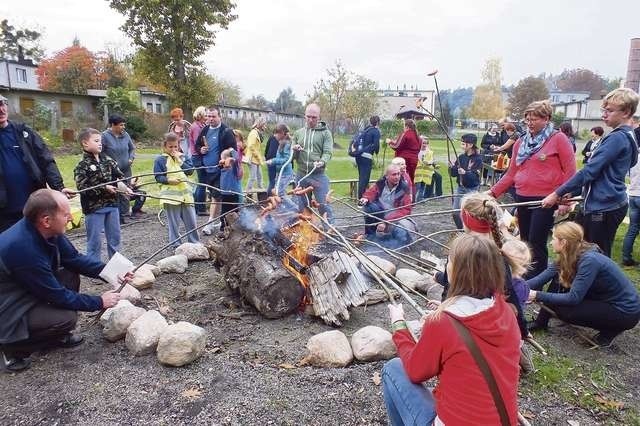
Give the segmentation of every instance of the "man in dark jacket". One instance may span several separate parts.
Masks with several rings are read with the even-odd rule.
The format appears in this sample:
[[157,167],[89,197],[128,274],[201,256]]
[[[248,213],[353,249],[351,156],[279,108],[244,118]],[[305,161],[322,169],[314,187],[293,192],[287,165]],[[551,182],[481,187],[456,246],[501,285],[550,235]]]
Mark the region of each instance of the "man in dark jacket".
[[[220,186],[220,176],[221,170],[218,166],[220,159],[220,155],[225,149],[232,148],[237,152],[237,144],[232,129],[224,124],[216,108],[212,108],[207,111],[207,118],[208,124],[204,126],[196,142],[196,151],[202,155],[202,165],[208,167],[205,169],[206,175],[206,184],[214,188],[209,188],[211,199],[211,204],[209,220],[213,220],[220,215],[221,206],[220,203],[221,199]],[[215,227],[220,227],[220,222],[216,224],[211,223],[203,228],[203,233],[210,235],[213,231]]]
[[[267,141],[264,154],[265,154],[265,160],[271,160],[275,158],[279,147],[279,143],[274,134],[272,134]],[[267,163],[267,166],[269,182],[267,189],[267,194],[270,196],[275,185],[277,177],[277,167],[275,164],[271,164]]]
[[27,199],[33,191],[47,186],[71,196],[73,191],[64,187],[64,183],[53,157],[40,136],[32,129],[21,123],[14,123],[8,119],[8,100],[0,94],[0,232],[5,230],[22,218],[22,210]]
[[373,155],[379,153],[380,139],[381,135],[378,127],[381,119],[377,116],[372,116],[369,120],[370,125],[366,127],[363,131],[358,134],[361,140],[356,141],[351,147],[350,155],[355,157],[359,175],[358,192],[358,198],[362,197],[369,184],[373,162]]
[[[406,229],[415,229],[413,222],[406,217],[411,213],[412,193],[410,186],[402,177],[402,173],[399,166],[392,164],[387,167],[385,175],[374,184],[372,184],[359,201],[365,213],[365,235],[368,240],[378,240],[389,248],[396,248],[411,242],[411,233]],[[398,224],[396,226],[380,221],[380,219]]]
[[67,223],[71,220],[69,201],[62,193],[48,189],[40,189],[31,194],[24,207],[24,218],[0,235],[0,368],[17,372],[29,366],[28,356],[35,350],[53,346],[70,347],[82,343],[82,337],[71,334],[77,319],[77,311],[95,311],[114,306],[120,298],[120,294],[109,291],[100,296],[94,296],[78,293],[80,283],[78,273],[97,278],[105,265],[101,262],[78,252],[64,235]]

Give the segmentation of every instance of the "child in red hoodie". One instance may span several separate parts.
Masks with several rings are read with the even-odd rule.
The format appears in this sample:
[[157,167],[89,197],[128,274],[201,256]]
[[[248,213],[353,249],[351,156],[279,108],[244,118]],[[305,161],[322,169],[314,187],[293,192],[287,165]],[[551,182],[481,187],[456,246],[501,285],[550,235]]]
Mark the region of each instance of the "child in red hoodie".
[[[391,424],[477,425],[501,424],[500,417],[486,380],[452,322],[452,317],[458,320],[467,328],[487,362],[494,377],[506,409],[509,424],[517,424],[517,391],[519,371],[520,335],[513,312],[506,302],[503,294],[504,266],[501,253],[491,241],[478,235],[463,234],[454,243],[449,255],[448,271],[451,281],[448,299],[433,313],[426,316],[420,339],[416,342],[408,330],[401,305],[389,305],[394,340],[399,356],[385,364],[382,373],[384,399]],[[432,391],[424,386],[422,382],[437,376],[438,384]]]

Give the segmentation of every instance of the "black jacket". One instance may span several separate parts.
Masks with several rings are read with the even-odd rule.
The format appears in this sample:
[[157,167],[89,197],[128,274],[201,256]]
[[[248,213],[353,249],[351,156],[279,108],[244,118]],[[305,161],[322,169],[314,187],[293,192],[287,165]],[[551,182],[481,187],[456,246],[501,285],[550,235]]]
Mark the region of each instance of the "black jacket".
[[[53,189],[60,191],[64,188],[63,180],[53,157],[50,151],[40,136],[33,130],[22,123],[15,123],[10,121],[9,124],[13,127],[16,141],[19,144],[24,155],[23,159],[29,171],[34,184],[34,189],[38,189],[45,188],[47,184]],[[7,192],[6,188],[7,184],[2,168],[0,166],[0,209],[4,208],[7,203]]]
[[[232,148],[237,151],[237,145],[234,134],[232,129],[221,122],[219,133],[219,149],[220,153],[226,149]],[[207,138],[206,137],[207,132],[210,128],[210,125],[205,125],[198,136],[195,144],[196,152],[200,153],[200,149],[204,146],[203,141],[203,137]]]
[[270,136],[266,144],[265,151],[265,159],[267,160],[272,159],[276,157],[279,145],[279,143],[276,138],[274,135]]

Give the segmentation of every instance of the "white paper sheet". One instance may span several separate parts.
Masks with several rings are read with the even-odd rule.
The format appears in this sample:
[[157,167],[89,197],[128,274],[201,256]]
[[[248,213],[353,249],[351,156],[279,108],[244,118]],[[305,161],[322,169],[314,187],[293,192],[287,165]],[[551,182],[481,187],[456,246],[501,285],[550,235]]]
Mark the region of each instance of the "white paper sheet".
[[109,282],[114,289],[118,288],[120,285],[118,281],[118,276],[123,276],[134,269],[134,264],[128,259],[118,252],[116,252],[109,261],[100,273],[99,276]]

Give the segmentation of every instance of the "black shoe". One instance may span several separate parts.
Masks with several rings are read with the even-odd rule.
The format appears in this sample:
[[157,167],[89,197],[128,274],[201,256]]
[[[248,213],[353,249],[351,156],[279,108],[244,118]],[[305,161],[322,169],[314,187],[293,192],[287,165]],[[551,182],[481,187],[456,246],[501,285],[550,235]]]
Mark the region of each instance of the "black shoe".
[[197,212],[197,216],[209,216],[209,213],[206,211],[200,211],[202,212]]
[[599,333],[594,336],[592,340],[596,343],[597,343],[600,348],[607,348],[611,346],[615,337],[616,336],[608,336],[601,334],[603,333]]
[[632,259],[623,259],[622,264],[624,266],[637,266],[638,264],[638,262]]
[[539,323],[536,321],[532,321],[527,324],[527,330],[531,333],[533,333],[541,330],[545,331],[548,329],[548,325]]
[[65,336],[57,343],[56,347],[69,348],[76,347],[84,342],[84,338],[83,336],[69,333]]
[[4,351],[0,351],[0,369],[1,369],[7,372],[17,372],[25,370],[29,368],[31,363],[30,358],[23,358],[8,356]]
[[120,218],[120,224],[122,225],[126,223],[126,221],[124,217],[122,215]]

